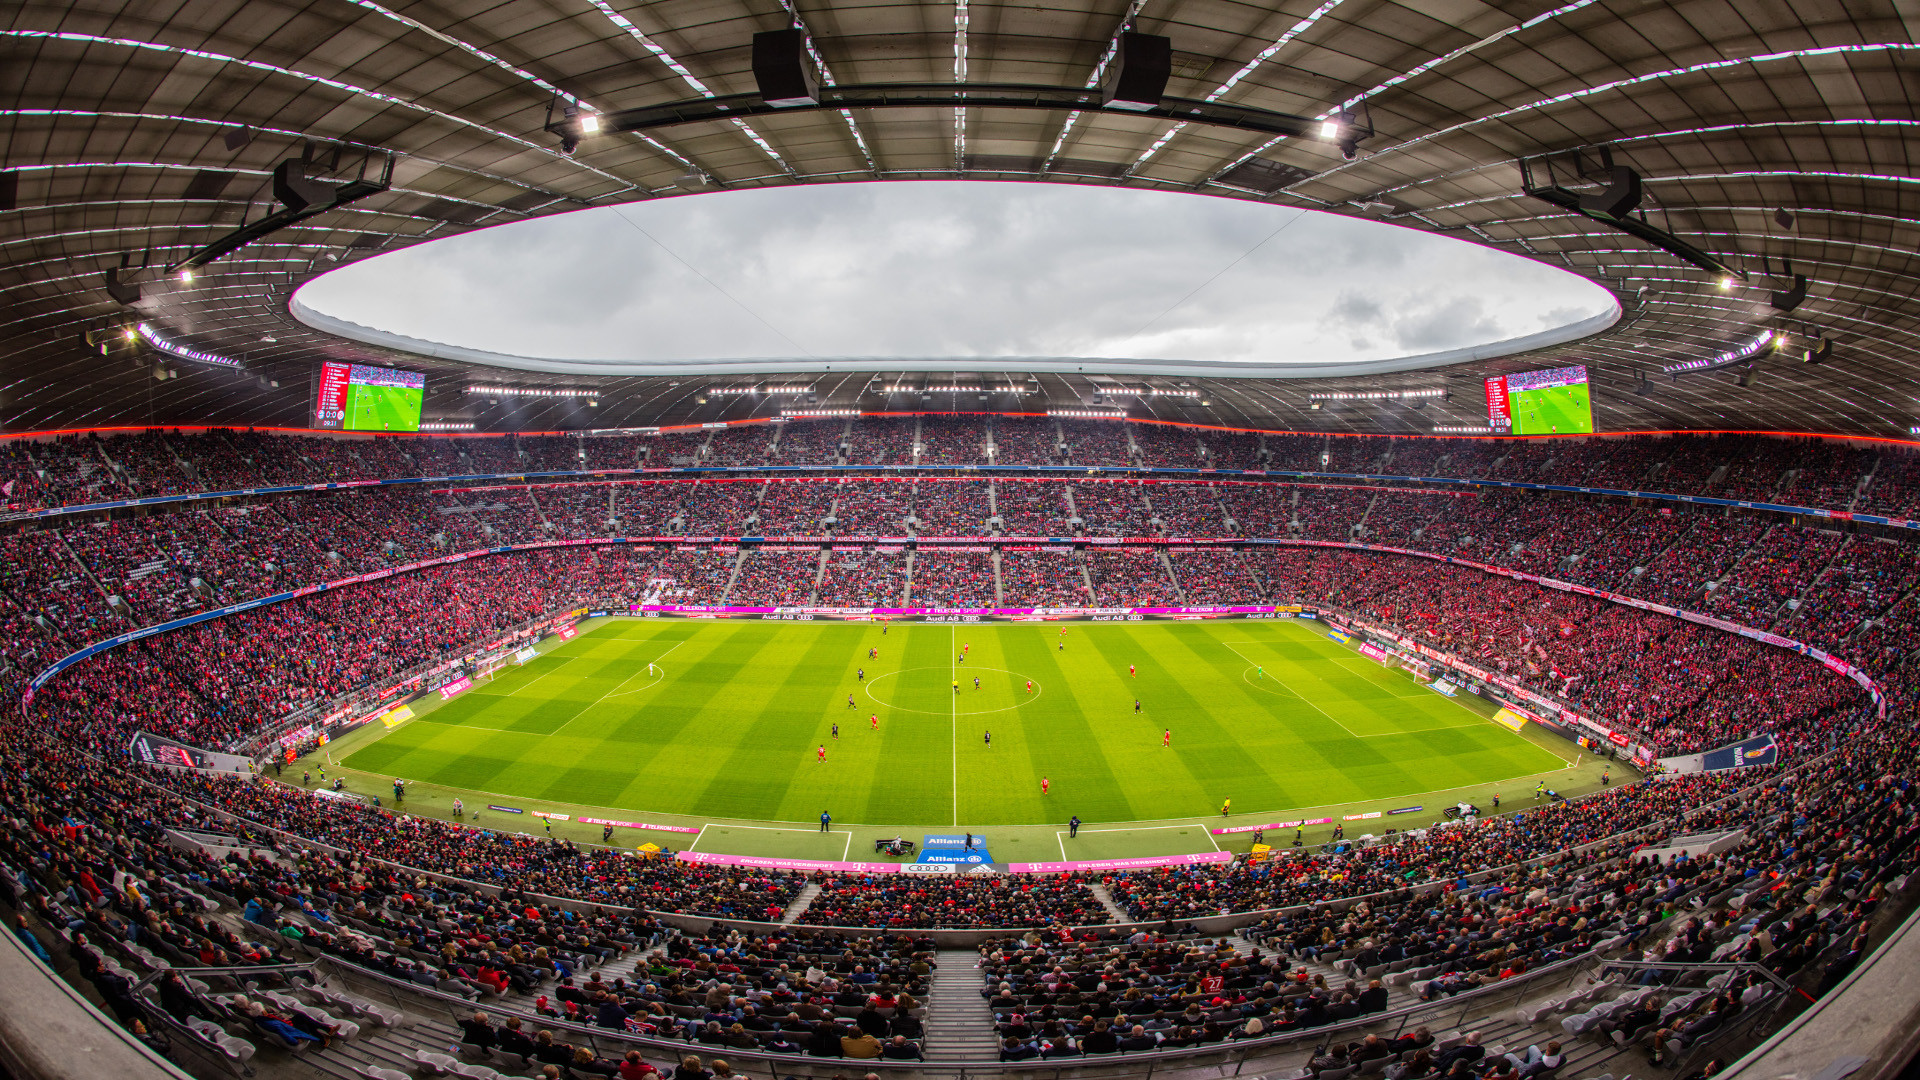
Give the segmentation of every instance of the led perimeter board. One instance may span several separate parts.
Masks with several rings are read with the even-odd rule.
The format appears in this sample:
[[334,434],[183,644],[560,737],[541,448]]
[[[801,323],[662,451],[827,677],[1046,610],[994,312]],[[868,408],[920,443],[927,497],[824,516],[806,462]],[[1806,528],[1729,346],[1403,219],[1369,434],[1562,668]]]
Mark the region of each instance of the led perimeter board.
[[311,423],[314,428],[355,431],[410,432],[419,430],[425,387],[425,375],[374,366],[323,361],[319,366]]
[[1592,433],[1593,429],[1588,373],[1584,365],[1487,378],[1485,387],[1489,425],[1497,431],[1520,435]]

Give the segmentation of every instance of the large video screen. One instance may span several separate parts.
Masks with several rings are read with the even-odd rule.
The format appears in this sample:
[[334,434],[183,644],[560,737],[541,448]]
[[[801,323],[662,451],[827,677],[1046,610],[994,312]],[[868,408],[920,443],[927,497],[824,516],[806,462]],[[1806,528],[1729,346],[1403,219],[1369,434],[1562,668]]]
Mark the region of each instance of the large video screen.
[[1584,365],[1489,378],[1485,380],[1488,422],[1495,430],[1519,435],[1592,433],[1593,427],[1588,373]]
[[426,377],[422,374],[374,366],[326,361],[321,363],[311,421],[314,428],[360,431],[410,432],[419,430]]

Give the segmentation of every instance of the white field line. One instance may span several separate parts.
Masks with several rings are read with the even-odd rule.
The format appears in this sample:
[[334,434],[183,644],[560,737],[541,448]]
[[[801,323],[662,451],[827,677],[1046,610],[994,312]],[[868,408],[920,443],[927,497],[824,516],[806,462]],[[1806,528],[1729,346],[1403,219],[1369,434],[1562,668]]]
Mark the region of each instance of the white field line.
[[[1276,676],[1263,676],[1271,679],[1310,707],[1334,723],[1352,737],[1359,738],[1358,734],[1354,732],[1307,697],[1301,694]],[[1223,643],[1240,658],[1260,669],[1264,672],[1264,666],[1248,657],[1230,644]]]
[[[947,761],[953,765],[950,780],[954,789],[954,824],[960,824],[960,695],[948,693],[947,714]],[[954,671],[954,646],[960,645],[960,626],[947,623],[947,668],[948,682],[952,682]]]
[[[636,670],[593,701],[589,703],[578,712],[547,735],[557,735],[567,727],[585,715],[595,706],[604,701],[629,682],[637,675],[644,673],[646,668]],[[655,659],[654,663],[686,642],[683,640]]]

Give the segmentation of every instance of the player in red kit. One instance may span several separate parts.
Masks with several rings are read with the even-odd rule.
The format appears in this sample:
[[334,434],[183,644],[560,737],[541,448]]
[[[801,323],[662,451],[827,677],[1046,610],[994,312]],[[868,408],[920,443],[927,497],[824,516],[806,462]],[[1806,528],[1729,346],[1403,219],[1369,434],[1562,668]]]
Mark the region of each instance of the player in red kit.
[[877,714],[870,714],[870,721],[871,729],[877,731],[878,723]]
[[1048,778],[1043,776],[1041,780],[1041,789],[1043,796],[1049,794],[1050,782]]
[[1170,748],[1171,740],[1171,733],[1170,728],[1163,731],[1163,748]]
[[1026,680],[1026,690],[1031,695],[1034,691],[1034,683],[1030,680]]
[[817,748],[817,755],[816,759],[817,763],[824,763],[826,759],[826,750],[823,744]]
[[1134,665],[1130,664],[1129,667],[1129,671],[1130,677],[1137,677],[1137,673]]

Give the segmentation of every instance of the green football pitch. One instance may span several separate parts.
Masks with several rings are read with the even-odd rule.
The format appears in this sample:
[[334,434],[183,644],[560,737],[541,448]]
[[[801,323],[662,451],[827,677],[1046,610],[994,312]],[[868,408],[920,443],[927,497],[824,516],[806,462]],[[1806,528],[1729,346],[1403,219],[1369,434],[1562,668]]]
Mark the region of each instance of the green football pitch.
[[1589,386],[1584,383],[1523,392],[1513,396],[1510,405],[1516,435],[1589,433],[1593,430]]
[[412,388],[384,386],[355,386],[349,410],[348,430],[385,431],[418,431],[424,391]]
[[[1052,828],[1076,813],[1091,830],[1130,834],[1074,857],[1210,849],[1204,826],[1231,798],[1235,823],[1274,821],[1305,807],[1330,815],[1424,803],[1430,813],[1404,821],[1420,826],[1456,796],[1478,802],[1504,784],[1515,802],[1539,776],[1564,792],[1582,790],[1585,772],[1568,768],[1578,748],[1543,732],[1515,733],[1487,719],[1493,706],[1467,694],[1452,700],[1327,638],[1320,623],[1303,621],[969,624],[725,621],[613,618],[474,688],[389,729],[373,723],[326,749],[360,791],[382,795],[394,776],[420,783],[406,809],[433,812],[460,794],[471,808],[493,803],[714,827],[702,849],[836,858],[853,849],[853,831],[814,838],[819,813],[832,812],[836,830],[855,825],[897,830],[1043,826],[1025,848],[1033,859],[1058,857]],[[1183,819],[1190,825],[1153,837],[1144,823]]]

